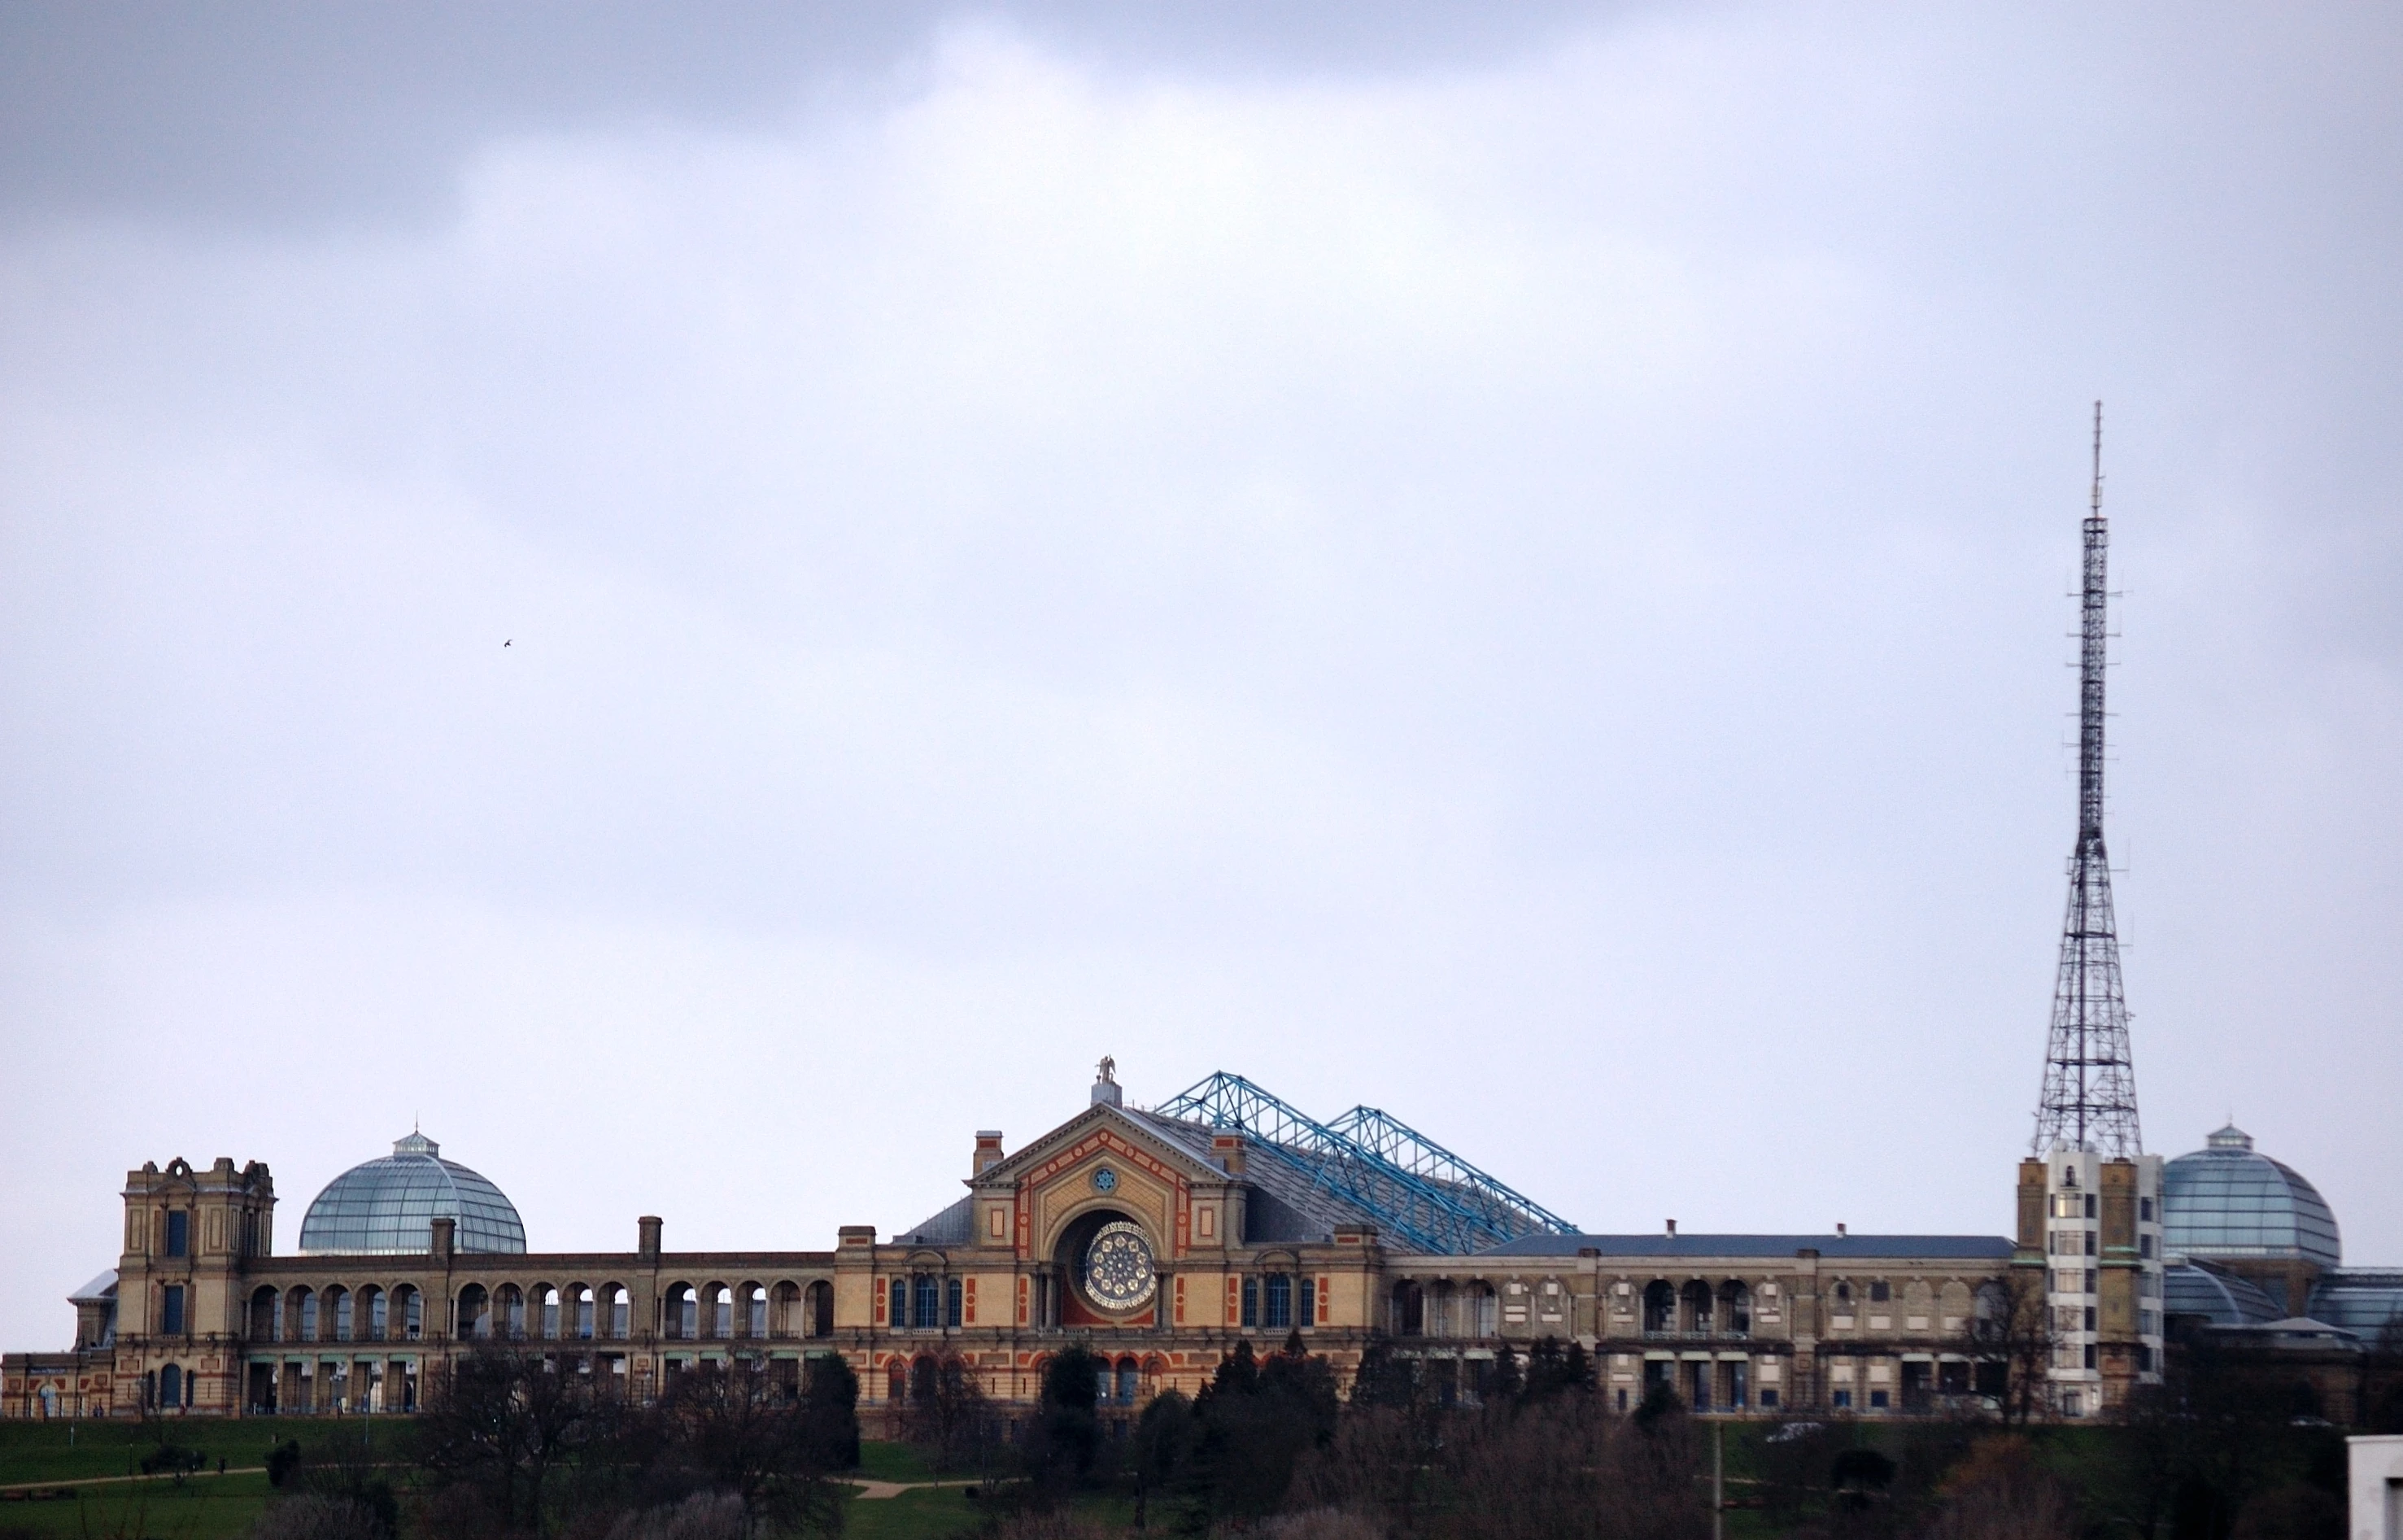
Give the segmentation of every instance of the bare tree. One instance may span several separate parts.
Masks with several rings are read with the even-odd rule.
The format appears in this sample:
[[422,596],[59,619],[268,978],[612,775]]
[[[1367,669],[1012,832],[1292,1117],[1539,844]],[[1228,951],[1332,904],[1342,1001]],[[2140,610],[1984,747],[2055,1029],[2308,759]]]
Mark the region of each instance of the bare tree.
[[503,1531],[547,1533],[551,1486],[561,1468],[601,1432],[597,1402],[576,1375],[559,1373],[537,1355],[485,1348],[455,1361],[431,1384],[428,1408],[419,1421],[418,1462],[443,1486],[472,1491]]
[[2045,1416],[2050,1409],[2049,1378],[2059,1340],[2049,1304],[2046,1275],[2041,1269],[2015,1267],[1982,1287],[1968,1322],[1969,1352],[1979,1363],[2004,1365],[2007,1378],[2001,1399],[2004,1421],[2022,1426]]

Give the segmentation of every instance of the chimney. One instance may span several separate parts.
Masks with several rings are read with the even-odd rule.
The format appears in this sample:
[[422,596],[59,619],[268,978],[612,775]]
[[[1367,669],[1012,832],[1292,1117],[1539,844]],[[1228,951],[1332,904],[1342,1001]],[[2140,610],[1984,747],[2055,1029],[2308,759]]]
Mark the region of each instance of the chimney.
[[1000,1130],[978,1131],[975,1137],[975,1146],[972,1160],[972,1176],[980,1175],[988,1169],[1003,1160],[1003,1134]]
[[1243,1174],[1245,1165],[1245,1154],[1242,1135],[1230,1133],[1216,1133],[1212,1138],[1213,1156],[1231,1176]]
[[436,1259],[447,1262],[453,1256],[456,1219],[447,1216],[439,1216],[430,1220],[430,1251]]
[[646,1262],[656,1262],[660,1254],[662,1221],[659,1215],[638,1216],[638,1252]]
[[1674,1238],[1677,1233],[1677,1223],[1675,1219],[1670,1217],[1666,1222],[1666,1235],[1670,1238]]
[[1835,1228],[1839,1239],[1846,1238],[1848,1234],[1847,1225],[1842,1222],[1838,1222]]

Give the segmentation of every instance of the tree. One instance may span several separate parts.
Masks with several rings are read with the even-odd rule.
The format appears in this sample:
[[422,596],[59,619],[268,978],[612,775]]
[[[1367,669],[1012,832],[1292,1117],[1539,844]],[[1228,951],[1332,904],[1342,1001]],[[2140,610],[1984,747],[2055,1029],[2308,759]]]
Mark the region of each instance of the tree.
[[1525,1371],[1522,1399],[1529,1403],[1541,1402],[1563,1394],[1583,1394],[1593,1389],[1593,1366],[1582,1345],[1573,1340],[1564,1346],[1558,1339],[1548,1336],[1538,1340],[1530,1352]]
[[1340,1404],[1331,1367],[1323,1357],[1311,1356],[1296,1330],[1279,1352],[1262,1361],[1256,1359],[1248,1343],[1239,1343],[1193,1405],[1194,1436],[1184,1485],[1202,1517],[1246,1522],[1274,1512],[1284,1505],[1299,1462],[1306,1452],[1325,1448],[1334,1438]]
[[2056,1354],[2056,1339],[2043,1269],[2015,1267],[1982,1287],[1980,1300],[1968,1325],[1971,1350],[1980,1361],[2004,1365],[2007,1380],[2001,1399],[2005,1422],[2021,1426],[2038,1420],[2050,1412],[2049,1374]]
[[1133,1467],[1136,1483],[1135,1529],[1146,1529],[1150,1493],[1170,1489],[1181,1477],[1196,1436],[1193,1403],[1180,1392],[1171,1389],[1154,1397],[1138,1420],[1134,1435]]
[[1099,1379],[1108,1363],[1080,1341],[1069,1346],[1045,1365],[1036,1416],[1031,1421],[1021,1452],[1038,1506],[1051,1505],[1091,1474],[1100,1450],[1100,1431],[1096,1410]]
[[838,1533],[841,1526],[840,1495],[828,1481],[828,1450],[804,1408],[788,1401],[761,1361],[741,1359],[731,1364],[704,1363],[675,1376],[659,1408],[672,1458],[695,1490],[732,1495],[754,1524],[779,1531]]
[[438,1485],[472,1496],[502,1531],[546,1533],[551,1485],[562,1465],[603,1431],[599,1405],[577,1376],[558,1373],[537,1356],[486,1348],[454,1361],[432,1387],[428,1408],[420,1419],[418,1460]]
[[997,1417],[975,1370],[955,1357],[942,1362],[923,1386],[914,1386],[902,1418],[903,1437],[920,1449],[937,1471],[949,1471],[975,1464],[993,1438]]

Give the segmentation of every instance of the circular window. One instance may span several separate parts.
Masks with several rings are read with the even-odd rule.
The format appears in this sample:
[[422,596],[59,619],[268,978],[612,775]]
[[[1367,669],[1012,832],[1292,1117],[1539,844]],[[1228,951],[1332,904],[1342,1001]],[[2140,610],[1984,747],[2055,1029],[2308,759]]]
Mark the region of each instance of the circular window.
[[1104,1192],[1115,1191],[1118,1179],[1115,1171],[1105,1166],[1096,1170],[1091,1176],[1091,1184],[1095,1189]]
[[1099,1307],[1112,1311],[1132,1311],[1149,1301],[1157,1286],[1154,1254],[1140,1227],[1130,1221],[1118,1221],[1101,1227],[1084,1251],[1080,1269],[1085,1294]]

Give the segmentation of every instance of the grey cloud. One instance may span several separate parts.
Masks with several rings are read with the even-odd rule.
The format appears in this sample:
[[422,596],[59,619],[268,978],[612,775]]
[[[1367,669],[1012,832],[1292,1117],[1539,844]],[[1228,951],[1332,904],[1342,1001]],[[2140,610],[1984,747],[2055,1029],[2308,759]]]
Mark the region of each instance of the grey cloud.
[[1141,67],[1275,76],[1314,71],[1417,71],[1521,53],[1598,8],[1587,3],[1496,7],[1465,3],[1273,5],[983,4],[976,0],[897,0],[871,5],[714,0],[690,5],[381,3],[175,5],[35,0],[0,9],[0,219],[118,215],[267,228],[422,221],[451,213],[460,161],[496,134],[568,133],[663,121],[716,129],[757,129],[905,88],[932,35],[947,25],[1005,23],[1060,45]]

